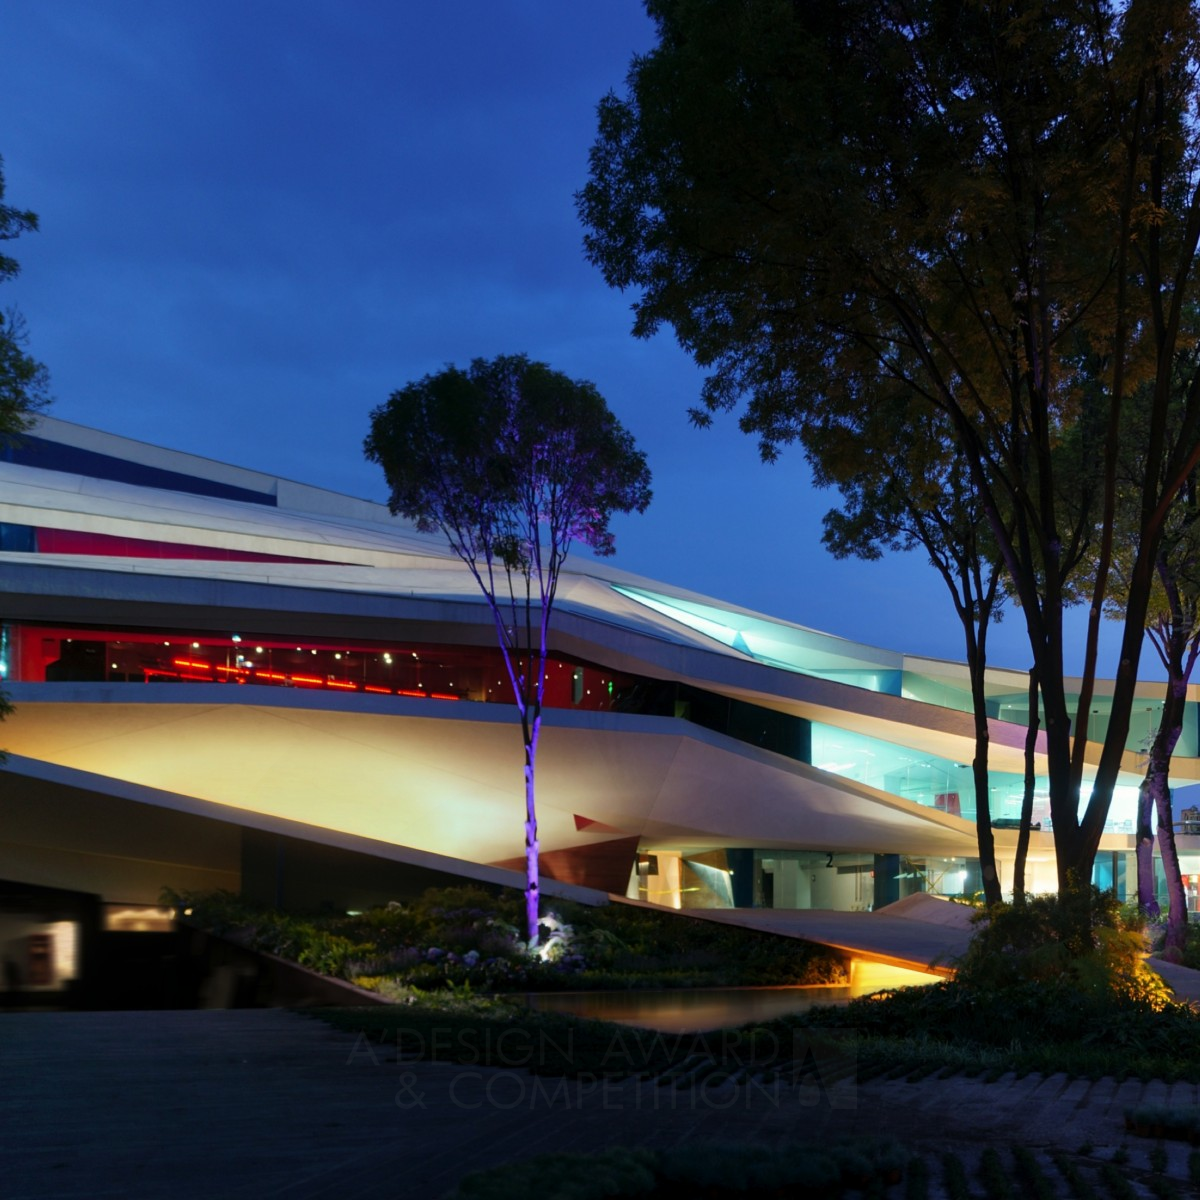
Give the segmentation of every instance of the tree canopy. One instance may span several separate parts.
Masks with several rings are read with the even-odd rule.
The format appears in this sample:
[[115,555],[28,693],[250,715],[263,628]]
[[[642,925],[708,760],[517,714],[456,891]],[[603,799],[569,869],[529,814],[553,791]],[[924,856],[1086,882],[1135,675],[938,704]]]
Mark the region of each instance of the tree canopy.
[[944,414],[914,403],[903,391],[855,416],[854,421],[816,421],[804,430],[804,440],[815,466],[817,483],[837,486],[843,506],[825,514],[823,542],[835,556],[878,559],[887,551],[923,549],[946,586],[963,631],[975,730],[975,755],[972,761],[976,834],[983,894],[988,905],[1002,901],[992,829],[989,778],[989,717],[986,691],[987,637],[990,626],[1000,618],[1004,600],[1002,560],[979,506],[965,465],[948,434]]
[[651,498],[650,475],[645,458],[594,387],[520,355],[474,360],[466,370],[451,366],[403,387],[371,413],[371,430],[363,445],[368,459],[382,465],[390,491],[389,508],[427,532],[442,531],[478,584],[490,608],[521,723],[525,751],[527,920],[530,942],[536,944],[538,933],[538,856],[535,773],[551,619],[561,569],[573,542],[580,541],[602,556],[614,553],[613,514],[645,510]]
[[[18,310],[12,308],[0,313],[0,440],[11,438],[28,428],[33,415],[49,402],[49,377],[46,368],[27,352],[28,338],[25,322]],[[0,242],[12,240],[25,233],[38,230],[37,214],[4,204],[5,189],[2,160],[0,160]],[[0,252],[0,283],[9,281],[19,273],[19,263],[9,255]]]
[[[801,5],[788,0],[647,0],[659,43],[630,66],[627,94],[603,99],[588,181],[578,198],[587,254],[613,286],[636,289],[634,333],[648,336],[666,323],[708,374],[695,417],[735,408],[768,457],[795,436],[819,464],[822,451],[806,434],[835,416],[852,424],[897,391],[940,415],[997,547],[1026,628],[1042,694],[1051,808],[1061,885],[1087,880],[1126,741],[1157,543],[1175,491],[1200,458],[1200,384],[1185,397],[1173,426],[1166,421],[1173,361],[1194,337],[1181,318],[1196,292],[1195,259],[1200,227],[1196,107],[1197,10],[1181,0],[917,0],[898,6],[850,0]],[[1100,615],[1108,584],[1123,407],[1136,386],[1152,394],[1145,446],[1147,471],[1137,491],[1138,533],[1112,716],[1090,802],[1079,814],[1086,727],[1073,731],[1074,712],[1090,707]],[[1090,600],[1089,634],[1080,696],[1069,695],[1064,675],[1063,608],[1081,594]]]

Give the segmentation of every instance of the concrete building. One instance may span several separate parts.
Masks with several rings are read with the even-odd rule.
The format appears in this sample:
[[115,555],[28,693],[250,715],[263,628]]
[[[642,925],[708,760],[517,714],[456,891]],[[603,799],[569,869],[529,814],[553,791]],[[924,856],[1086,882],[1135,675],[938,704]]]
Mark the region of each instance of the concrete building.
[[[439,538],[417,533],[378,505],[47,418],[0,463],[0,671],[17,711],[0,729],[9,757],[3,772],[0,881],[100,895],[109,922],[136,922],[163,889],[239,888],[272,900],[364,904],[409,881],[430,882],[465,861],[483,878],[522,862],[522,749],[487,611],[474,582]],[[556,608],[538,788],[543,872],[550,878],[674,905],[870,909],[920,889],[951,895],[977,891],[970,705],[965,667],[865,646],[613,569],[579,552],[568,561]],[[991,671],[992,804],[1002,875],[1008,885],[1021,795],[1027,684],[1023,672]],[[1143,743],[1155,729],[1162,685],[1147,685],[1096,872],[1101,885],[1132,886],[1132,816]],[[1055,886],[1044,791],[1039,791],[1029,872],[1035,890]],[[1180,784],[1200,773],[1196,696],[1173,762]],[[1180,839],[1193,900],[1200,877],[1200,838]],[[1089,715],[1093,736],[1103,732],[1107,701],[1099,696]]]

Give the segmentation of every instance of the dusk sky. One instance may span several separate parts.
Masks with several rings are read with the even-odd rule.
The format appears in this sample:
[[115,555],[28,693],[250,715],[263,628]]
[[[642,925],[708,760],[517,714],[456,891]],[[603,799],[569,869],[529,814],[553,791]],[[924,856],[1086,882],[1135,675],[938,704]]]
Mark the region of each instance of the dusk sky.
[[[311,0],[6,0],[0,11],[0,138],[9,204],[38,212],[42,230],[5,247],[23,266],[0,300],[26,314],[33,352],[52,372],[53,416],[384,502],[383,474],[361,456],[370,410],[403,384],[449,364],[518,351],[596,384],[650,459],[656,497],[646,515],[618,521],[616,566],[815,628],[894,649],[962,659],[962,634],[941,581],[916,553],[876,563],[838,563],[820,546],[821,518],[837,495],[815,492],[798,451],[767,468],[731,416],[700,432],[686,420],[702,379],[667,331],[647,343],[631,338],[630,297],[611,291],[584,258],[573,196],[585,181],[598,100],[622,85],[631,56],[653,46],[653,28],[638,0],[357,0],[350,4]],[[992,662],[1023,669],[1029,664],[1019,611],[993,632]],[[1154,674],[1148,647],[1142,673]]]

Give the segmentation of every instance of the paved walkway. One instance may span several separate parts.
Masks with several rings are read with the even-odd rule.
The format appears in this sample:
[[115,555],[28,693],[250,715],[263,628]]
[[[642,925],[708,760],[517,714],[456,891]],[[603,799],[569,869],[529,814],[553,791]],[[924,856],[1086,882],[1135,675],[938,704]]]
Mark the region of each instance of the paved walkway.
[[965,951],[972,935],[975,909],[923,893],[916,894],[880,910],[868,912],[798,909],[734,909],[686,910],[688,916],[799,938],[844,950],[862,958],[922,971],[934,969],[940,974],[951,974],[948,963]]
[[[933,1155],[951,1147],[969,1161],[988,1143],[1023,1143],[1044,1153],[1053,1148],[1104,1155],[1124,1142],[1123,1109],[1137,1103],[1198,1104],[1197,1085],[1068,1081],[1062,1077],[1006,1078],[992,1084],[963,1080],[757,1087],[722,1085],[708,1092],[678,1091],[635,1080],[609,1086],[539,1077],[524,1071],[402,1061],[306,1016],[277,1010],[143,1013],[0,1014],[0,1194],[5,1200],[131,1197],[220,1200],[442,1196],[466,1172],[518,1157],[558,1150],[749,1139],[770,1143],[888,1132]],[[1168,1144],[1168,1174],[1185,1180],[1188,1146]],[[1131,1144],[1130,1153],[1145,1160],[1146,1144]]]

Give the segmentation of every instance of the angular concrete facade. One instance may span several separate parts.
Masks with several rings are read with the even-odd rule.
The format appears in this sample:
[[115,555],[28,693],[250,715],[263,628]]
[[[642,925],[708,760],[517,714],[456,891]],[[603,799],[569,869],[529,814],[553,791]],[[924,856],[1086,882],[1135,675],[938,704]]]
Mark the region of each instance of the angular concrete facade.
[[[17,712],[0,730],[6,748],[0,878],[100,892],[109,903],[152,903],[161,887],[240,886],[269,876],[270,845],[321,847],[436,872],[443,856],[491,870],[520,858],[523,803],[519,730],[498,673],[490,616],[468,574],[438,538],[417,533],[378,505],[46,418],[0,465],[0,665]],[[973,891],[972,723],[964,668],[863,646],[611,569],[580,552],[568,560],[553,624],[550,694],[539,761],[539,814],[544,868],[560,880],[677,904],[867,908],[915,889]],[[1020,787],[1025,676],[998,671],[991,678],[994,816],[1011,815]],[[1120,881],[1132,843],[1128,800],[1138,778],[1137,732],[1100,860]],[[1194,702],[1176,763],[1180,783],[1197,779],[1200,734]],[[1051,881],[1049,836],[1034,835],[1033,878]],[[1160,685],[1145,688],[1146,723],[1152,722]],[[997,830],[1002,867],[1015,835]]]

